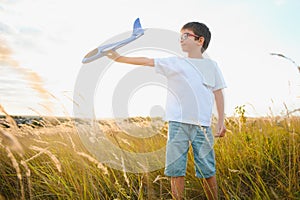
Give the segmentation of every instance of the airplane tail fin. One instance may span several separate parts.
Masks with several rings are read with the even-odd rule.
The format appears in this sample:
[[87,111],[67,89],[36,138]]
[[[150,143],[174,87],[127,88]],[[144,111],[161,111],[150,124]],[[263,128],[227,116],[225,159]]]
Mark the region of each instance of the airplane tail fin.
[[134,23],[133,27],[133,31],[132,35],[136,36],[140,36],[144,34],[144,29],[142,29],[142,26],[141,26],[139,18],[137,18]]

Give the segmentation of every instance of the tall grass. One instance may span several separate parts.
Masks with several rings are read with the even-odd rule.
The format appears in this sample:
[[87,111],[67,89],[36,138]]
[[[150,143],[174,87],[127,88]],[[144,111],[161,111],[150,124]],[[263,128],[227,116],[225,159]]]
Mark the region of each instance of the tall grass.
[[[135,174],[116,170],[103,165],[91,156],[82,144],[72,120],[61,122],[57,120],[56,124],[44,123],[44,127],[38,127],[34,128],[26,126],[19,128],[0,128],[0,199],[171,199],[169,179],[163,175],[163,169],[148,173]],[[217,165],[217,176],[219,187],[220,199],[300,199],[300,118],[295,117],[281,118],[270,117],[244,120],[237,118],[229,118],[226,123],[228,130],[225,138],[216,139],[215,146]],[[186,179],[185,199],[205,199],[201,180],[196,178],[190,151]],[[160,140],[160,146],[164,146],[165,140]],[[144,149],[140,145],[135,143],[136,148]],[[161,134],[166,136],[166,129]],[[22,147],[13,148],[17,145]],[[150,119],[145,117],[145,121]]]
[[300,174],[300,119],[295,117],[282,119],[280,118],[265,118],[248,120],[240,132],[233,120],[229,123],[230,127],[230,131],[225,139],[216,143],[216,155],[218,162],[218,176],[220,188],[223,194],[226,199],[300,199],[300,184],[299,186]]

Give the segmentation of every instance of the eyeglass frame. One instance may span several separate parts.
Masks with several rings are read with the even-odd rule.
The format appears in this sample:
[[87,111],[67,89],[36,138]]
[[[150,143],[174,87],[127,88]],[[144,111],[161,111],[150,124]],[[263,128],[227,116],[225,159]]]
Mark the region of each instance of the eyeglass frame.
[[181,33],[180,39],[181,41],[185,40],[190,36],[191,36],[198,40],[199,39],[201,39],[199,38],[203,36],[201,36],[195,35],[187,32],[182,34]]

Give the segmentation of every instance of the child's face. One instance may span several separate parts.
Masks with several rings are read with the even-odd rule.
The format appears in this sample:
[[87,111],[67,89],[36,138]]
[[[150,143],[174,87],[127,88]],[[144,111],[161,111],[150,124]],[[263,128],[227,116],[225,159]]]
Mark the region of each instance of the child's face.
[[197,35],[192,31],[188,29],[182,29],[181,32],[181,36],[180,41],[181,47],[184,52],[190,52],[196,50],[198,51],[200,47],[200,51],[203,44],[203,40],[204,38]]

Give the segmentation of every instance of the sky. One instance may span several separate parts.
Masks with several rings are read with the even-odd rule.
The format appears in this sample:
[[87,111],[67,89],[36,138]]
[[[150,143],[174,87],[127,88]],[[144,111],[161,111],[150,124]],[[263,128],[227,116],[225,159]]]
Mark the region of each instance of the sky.
[[[73,116],[73,94],[78,74],[83,66],[82,59],[88,52],[104,42],[115,36],[131,30],[133,21],[139,16],[143,27],[167,30],[178,32],[185,23],[192,21],[204,22],[211,29],[212,37],[207,53],[211,59],[216,60],[223,73],[227,86],[225,90],[225,113],[229,116],[234,115],[235,107],[245,105],[247,116],[266,116],[284,114],[287,108],[293,110],[300,107],[300,74],[293,62],[278,56],[273,56],[269,53],[281,53],[300,64],[300,28],[298,20],[300,16],[300,2],[296,0],[239,1],[235,0],[196,0],[184,1],[170,0],[160,1],[122,0],[110,1],[88,0],[0,0],[0,103],[9,114],[16,115],[40,115]],[[112,97],[103,102],[102,98],[110,96],[114,86],[127,73],[136,67],[113,64],[107,75],[106,81],[97,89],[108,93],[95,94],[95,115],[101,117],[112,117],[110,111]],[[153,88],[146,88],[135,93],[128,105],[131,115],[150,115],[154,108],[160,108],[161,101],[149,101],[149,99],[159,99]],[[160,55],[144,52],[145,56]]]

